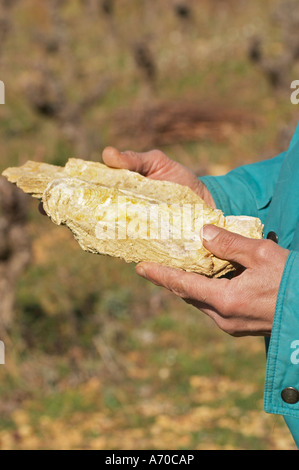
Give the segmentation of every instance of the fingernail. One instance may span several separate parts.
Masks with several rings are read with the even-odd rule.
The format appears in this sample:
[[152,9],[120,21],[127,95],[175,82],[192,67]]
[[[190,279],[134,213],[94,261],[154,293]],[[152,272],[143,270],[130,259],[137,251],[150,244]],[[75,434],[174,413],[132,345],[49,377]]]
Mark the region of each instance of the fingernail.
[[209,242],[215,239],[219,232],[217,227],[213,225],[206,225],[202,227],[201,232],[201,239],[206,241]]
[[141,276],[142,277],[146,277],[146,273],[144,269],[142,268],[144,267],[138,266],[137,265],[136,270],[137,274]]

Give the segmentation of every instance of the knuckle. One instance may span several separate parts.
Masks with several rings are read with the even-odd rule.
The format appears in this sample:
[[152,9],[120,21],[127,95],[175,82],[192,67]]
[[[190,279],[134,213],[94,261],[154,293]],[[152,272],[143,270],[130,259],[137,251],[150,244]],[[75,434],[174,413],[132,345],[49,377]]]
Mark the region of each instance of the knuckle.
[[141,154],[141,158],[139,158],[139,163],[142,167],[144,175],[145,174],[151,174],[156,172],[160,169],[165,166],[165,162],[167,162],[168,158],[163,152],[157,149],[155,149]]
[[171,161],[170,159],[165,153],[158,149],[155,149],[150,152],[150,155],[153,161],[157,167],[163,166],[167,164]]
[[217,319],[217,326],[224,332],[229,335],[233,337],[236,337],[240,336],[240,332],[238,327],[236,323],[232,320],[228,320],[225,318],[221,317]]
[[178,278],[180,279],[176,279],[174,283],[173,281],[171,284],[171,289],[174,294],[179,297],[185,299],[183,298],[187,298],[188,296],[186,293],[187,288],[186,290],[185,282],[183,278]]
[[136,152],[135,152],[132,150],[126,150],[122,152],[122,154],[130,157],[134,157],[132,158],[136,157]]
[[187,287],[184,278],[173,269],[175,268],[166,268],[159,271],[159,284],[165,287],[170,291],[177,296],[182,298],[186,298],[187,297],[186,292]]
[[226,257],[226,254],[230,253],[233,251],[235,251],[238,245],[238,239],[234,235],[227,231],[224,231],[222,235],[221,236],[221,245],[223,253]]
[[226,301],[223,298],[223,303],[221,309],[221,314],[222,314],[224,318],[228,318],[231,314],[233,310],[232,311],[233,305],[232,300],[230,299]]
[[241,336],[241,333],[238,328],[237,325],[231,324],[229,324],[227,328],[226,333],[233,337],[237,337]]
[[153,149],[151,152],[155,155],[156,158],[168,158],[161,150],[157,149]]
[[232,313],[236,311],[237,305],[236,298],[235,300],[234,294],[229,287],[227,287],[219,300],[220,305],[219,306],[219,310],[223,316],[223,317],[227,318],[231,316]]
[[271,240],[261,240],[258,244],[256,251],[256,255],[257,257],[260,261],[264,261],[269,258],[269,254],[271,251],[271,250],[273,243]]

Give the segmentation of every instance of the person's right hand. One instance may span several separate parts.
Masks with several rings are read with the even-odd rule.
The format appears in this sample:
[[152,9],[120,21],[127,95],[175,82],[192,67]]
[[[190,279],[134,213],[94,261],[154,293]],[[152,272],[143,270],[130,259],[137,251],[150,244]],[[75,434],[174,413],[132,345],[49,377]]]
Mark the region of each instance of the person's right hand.
[[197,194],[208,204],[212,207],[216,208],[215,202],[207,188],[197,177],[193,172],[181,164],[172,160],[159,150],[153,150],[142,153],[131,151],[120,152],[115,147],[106,147],[103,152],[102,157],[105,164],[110,167],[122,169],[126,169],[137,172],[147,177],[154,179],[174,182],[189,187]]

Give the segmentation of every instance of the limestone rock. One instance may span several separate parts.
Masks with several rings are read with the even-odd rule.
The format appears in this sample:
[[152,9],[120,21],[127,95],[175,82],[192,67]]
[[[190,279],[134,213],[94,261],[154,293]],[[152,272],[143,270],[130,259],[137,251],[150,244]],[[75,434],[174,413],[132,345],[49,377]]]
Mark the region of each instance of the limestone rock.
[[25,192],[42,200],[44,209],[55,224],[68,226],[83,249],[90,252],[122,258],[127,262],[150,261],[216,278],[236,268],[227,261],[218,259],[201,245],[200,230],[203,225],[211,223],[247,237],[258,239],[262,238],[263,225],[259,219],[245,216],[234,216],[224,217],[222,211],[210,207],[188,187],[171,182],[154,180],[124,169],[112,169],[100,163],[71,158],[64,167],[29,161],[23,166],[16,168],[9,168],[2,173],[10,182],[15,183]]

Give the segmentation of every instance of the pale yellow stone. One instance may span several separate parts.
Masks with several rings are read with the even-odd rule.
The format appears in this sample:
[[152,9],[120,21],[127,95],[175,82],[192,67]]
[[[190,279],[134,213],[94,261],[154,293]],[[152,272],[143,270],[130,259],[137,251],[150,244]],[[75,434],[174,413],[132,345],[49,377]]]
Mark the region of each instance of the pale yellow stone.
[[150,179],[125,169],[112,169],[100,163],[71,158],[64,167],[29,161],[21,167],[7,169],[2,173],[6,178],[27,193],[42,200],[44,209],[53,222],[58,225],[65,225],[70,228],[81,247],[86,251],[122,258],[127,262],[149,261],[213,277],[218,277],[235,269],[228,261],[218,259],[202,246],[199,234],[203,225],[212,224],[254,239],[261,239],[263,227],[260,219],[244,216],[234,216],[224,217],[222,211],[213,209],[189,188],[175,183]]

